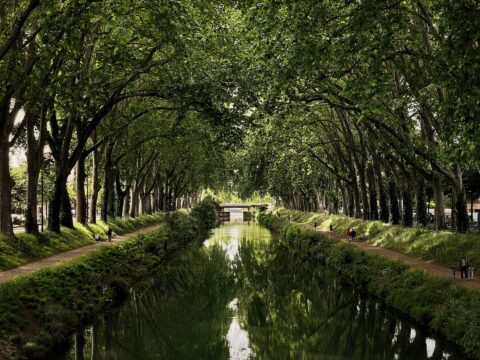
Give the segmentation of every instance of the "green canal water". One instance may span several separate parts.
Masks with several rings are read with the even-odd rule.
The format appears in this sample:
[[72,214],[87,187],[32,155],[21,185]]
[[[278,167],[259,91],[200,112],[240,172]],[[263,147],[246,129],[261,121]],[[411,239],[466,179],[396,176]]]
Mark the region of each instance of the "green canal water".
[[359,293],[351,286],[323,267],[310,261],[300,254],[287,250],[280,240],[273,239],[269,231],[255,224],[227,223],[214,231],[201,249],[187,251],[166,266],[154,276],[146,290],[134,292],[125,304],[103,316],[94,324],[76,336],[66,359],[116,359],[121,360],[180,359],[296,359],[351,360],[400,359],[404,360],[437,359],[461,360],[465,358],[453,345],[419,327],[380,303]]

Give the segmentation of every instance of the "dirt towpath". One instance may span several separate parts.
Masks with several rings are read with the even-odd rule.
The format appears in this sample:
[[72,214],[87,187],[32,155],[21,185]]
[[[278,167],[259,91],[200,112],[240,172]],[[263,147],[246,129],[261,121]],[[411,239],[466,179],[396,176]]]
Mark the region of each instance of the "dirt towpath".
[[47,258],[20,266],[16,268],[0,272],[0,284],[7,282],[19,276],[30,274],[36,271],[59,264],[67,260],[70,260],[104,246],[109,246],[137,235],[151,232],[159,228],[161,225],[157,224],[140,229],[133,232],[115,236],[111,242],[100,241],[94,244],[88,245],[72,250],[60,253]]
[[315,231],[321,232],[329,237],[349,243],[368,252],[374,253],[385,256],[391,259],[401,261],[408,265],[425,271],[433,275],[448,279],[455,282],[460,285],[463,286],[480,291],[480,279],[474,275],[474,279],[470,280],[460,280],[460,272],[457,268],[456,279],[453,279],[451,269],[436,263],[433,261],[427,261],[406,255],[396,251],[380,246],[376,246],[363,241],[348,241],[344,235],[318,227],[315,229],[313,225],[302,223],[293,223],[303,227]]

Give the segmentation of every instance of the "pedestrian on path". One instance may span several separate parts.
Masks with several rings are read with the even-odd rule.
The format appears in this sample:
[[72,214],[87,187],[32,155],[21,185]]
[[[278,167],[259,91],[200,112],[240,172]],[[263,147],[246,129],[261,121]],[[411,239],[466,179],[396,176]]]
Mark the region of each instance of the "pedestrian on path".
[[351,233],[350,229],[347,229],[346,236],[347,234],[347,240],[349,240],[350,242],[351,238]]
[[351,230],[351,240],[354,241],[355,241],[356,231],[354,228]]
[[330,223],[329,228],[329,229],[332,233],[333,229],[333,223]]
[[98,233],[94,233],[94,235],[93,236],[95,241],[98,242],[100,241],[99,234]]
[[452,275],[453,279],[456,279],[456,269],[455,265],[452,265],[451,267]]
[[474,279],[474,268],[473,266],[469,266],[468,269],[468,271],[469,279],[472,280]]
[[461,275],[461,279],[463,280],[465,275],[465,280],[468,280],[468,273],[467,275],[468,263],[467,258],[464,256],[462,256],[460,260],[459,264]]
[[315,220],[314,224],[314,228],[316,232],[317,227],[317,223]]
[[112,233],[113,233],[110,227],[108,227],[107,233],[108,241],[111,242],[112,238]]

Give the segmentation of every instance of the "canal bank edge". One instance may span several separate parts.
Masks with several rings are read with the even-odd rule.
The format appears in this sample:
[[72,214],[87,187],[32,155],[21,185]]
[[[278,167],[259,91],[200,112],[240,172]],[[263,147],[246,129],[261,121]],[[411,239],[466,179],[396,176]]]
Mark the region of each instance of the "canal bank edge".
[[368,253],[349,244],[331,238],[321,233],[292,224],[271,214],[259,214],[260,223],[275,232],[281,234],[286,245],[305,252],[305,254],[335,270],[340,275],[351,280],[360,288],[383,301],[389,306],[395,308],[434,330],[442,334],[451,341],[457,344],[470,356],[480,359],[480,292],[460,287],[451,281],[432,276],[421,270],[412,268],[398,261],[394,261],[380,255]]
[[184,212],[175,212],[164,215],[161,227],[152,233],[139,235],[112,246],[104,247],[61,265],[39,271],[31,275],[19,278],[0,286],[0,359],[46,359],[55,347],[67,343],[76,330],[92,321],[97,314],[104,312],[117,305],[128,297],[130,287],[149,276],[174,253],[192,243],[203,242],[212,224],[211,220],[215,213],[214,205],[207,201],[198,205],[199,211],[192,211],[191,215]]

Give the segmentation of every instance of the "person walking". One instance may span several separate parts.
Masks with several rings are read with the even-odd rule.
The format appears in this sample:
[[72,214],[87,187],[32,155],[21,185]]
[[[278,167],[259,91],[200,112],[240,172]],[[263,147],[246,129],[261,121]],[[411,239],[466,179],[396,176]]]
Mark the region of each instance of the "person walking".
[[317,223],[315,220],[314,225],[315,232],[317,229]]
[[351,240],[354,241],[355,241],[356,231],[354,228],[351,230]]
[[329,228],[329,229],[332,233],[333,229],[333,223],[330,223]]
[[107,233],[108,241],[111,242],[112,238],[112,231],[110,227],[109,227],[107,231]]
[[465,280],[468,280],[468,275],[467,271],[468,267],[468,262],[466,257],[464,256],[462,256],[459,263],[459,266],[461,274],[461,279],[463,280],[465,275]]
[[347,240],[351,240],[351,233],[350,229],[347,229],[346,236],[347,234]]
[[470,265],[468,268],[468,276],[470,280],[473,280],[474,278],[474,267]]

